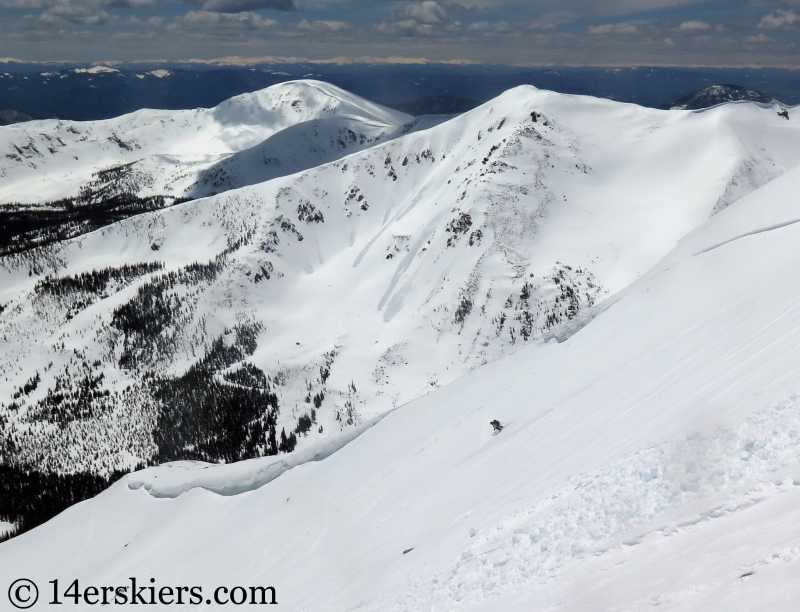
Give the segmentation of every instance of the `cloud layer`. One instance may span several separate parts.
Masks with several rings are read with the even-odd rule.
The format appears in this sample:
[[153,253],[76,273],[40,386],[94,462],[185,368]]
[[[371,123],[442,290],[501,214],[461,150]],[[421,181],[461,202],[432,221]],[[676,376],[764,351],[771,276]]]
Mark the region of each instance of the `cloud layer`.
[[577,64],[770,65],[799,65],[800,15],[791,5],[797,0],[778,0],[773,7],[768,0],[735,0],[723,3],[717,0],[557,0],[459,0],[455,2],[427,0],[0,0],[0,13],[5,31],[0,40],[0,56],[21,56],[26,59],[91,61],[166,58],[176,60],[199,57],[280,55],[321,59],[337,57],[405,57],[507,64]]

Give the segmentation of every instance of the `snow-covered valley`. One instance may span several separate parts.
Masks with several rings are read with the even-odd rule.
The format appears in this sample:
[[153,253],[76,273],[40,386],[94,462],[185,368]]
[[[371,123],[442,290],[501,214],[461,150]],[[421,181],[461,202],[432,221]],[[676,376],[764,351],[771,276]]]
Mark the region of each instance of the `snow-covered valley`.
[[[272,584],[285,610],[635,610],[656,606],[679,610],[791,609],[800,555],[797,523],[800,471],[797,233],[800,229],[800,133],[794,111],[749,103],[726,104],[701,112],[663,111],[521,87],[459,117],[414,119],[359,102],[347,122],[381,123],[373,142],[289,163],[296,174],[268,174],[263,130],[244,145],[219,151],[235,179],[220,193],[179,203],[0,260],[0,390],[3,463],[58,473],[106,474],[142,463],[173,462],[127,475],[108,490],[0,546],[0,573],[50,580],[66,574],[109,586],[136,575],[166,584]],[[304,151],[340,128],[335,117],[315,134],[284,125],[273,150]],[[102,168],[97,161],[72,184],[57,178],[45,200],[67,197]],[[120,160],[134,165],[198,145],[181,135],[159,150]],[[13,193],[36,193],[35,180],[21,174]]]

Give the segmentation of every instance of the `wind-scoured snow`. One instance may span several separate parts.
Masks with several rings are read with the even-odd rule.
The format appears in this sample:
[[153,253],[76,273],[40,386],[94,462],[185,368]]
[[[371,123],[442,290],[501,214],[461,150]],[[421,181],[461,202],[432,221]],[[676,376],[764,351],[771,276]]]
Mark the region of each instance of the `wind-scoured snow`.
[[[130,576],[153,577],[159,585],[202,584],[208,594],[218,585],[275,586],[281,609],[310,611],[529,610],[794,610],[800,591],[800,462],[800,224],[784,222],[800,217],[800,170],[791,171],[701,224],[581,329],[561,342],[535,342],[394,411],[322,461],[303,463],[253,490],[230,496],[188,485],[198,477],[193,470],[164,466],[126,477],[98,497],[71,508],[49,523],[0,546],[0,574],[46,581],[69,574],[96,585],[127,584]],[[231,470],[226,488],[253,482],[259,461]],[[145,489],[162,474],[178,497],[159,498]],[[504,427],[497,433],[490,423],[496,419]]]

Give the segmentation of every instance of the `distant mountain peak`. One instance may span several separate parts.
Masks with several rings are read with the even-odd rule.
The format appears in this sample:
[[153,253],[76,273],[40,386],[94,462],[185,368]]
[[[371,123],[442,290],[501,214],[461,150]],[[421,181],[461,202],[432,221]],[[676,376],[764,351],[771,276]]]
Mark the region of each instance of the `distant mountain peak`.
[[0,109],[0,126],[7,125],[29,121],[33,119],[30,115],[13,109]]
[[770,104],[781,104],[780,102],[767,94],[760,91],[737,85],[727,84],[715,84],[679,99],[670,106],[670,110],[697,110],[711,107],[721,103],[737,101],[747,101]]
[[112,68],[106,66],[99,65],[88,69],[84,68],[77,68],[72,71],[79,74],[90,74],[113,73],[120,73],[120,70]]

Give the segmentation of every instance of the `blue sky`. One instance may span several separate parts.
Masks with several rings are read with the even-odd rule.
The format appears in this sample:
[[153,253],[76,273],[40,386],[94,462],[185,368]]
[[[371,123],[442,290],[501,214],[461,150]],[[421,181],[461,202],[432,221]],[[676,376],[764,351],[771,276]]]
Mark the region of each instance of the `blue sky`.
[[0,0],[0,56],[31,61],[186,61],[236,57],[243,63],[273,58],[355,61],[364,58],[391,58],[395,61],[417,60],[492,63],[515,65],[600,65],[767,66],[800,67],[800,0],[773,2],[758,0],[725,1],[659,0],[548,0],[522,2],[510,0],[463,0],[458,2],[367,0]]

